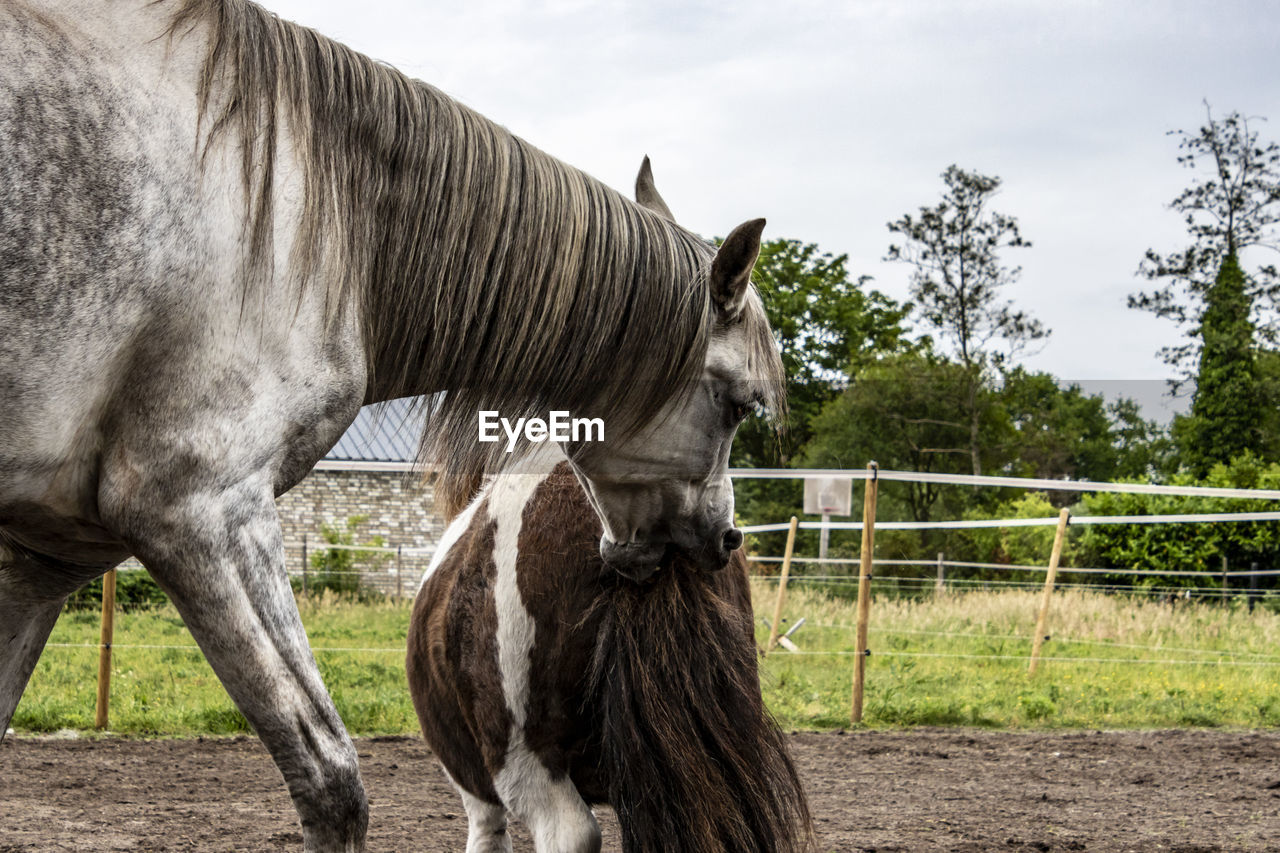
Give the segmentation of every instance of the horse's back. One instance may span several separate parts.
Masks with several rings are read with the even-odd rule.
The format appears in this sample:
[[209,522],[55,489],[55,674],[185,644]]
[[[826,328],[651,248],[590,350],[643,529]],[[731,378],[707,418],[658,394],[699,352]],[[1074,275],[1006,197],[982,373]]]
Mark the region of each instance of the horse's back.
[[59,430],[83,423],[80,414],[101,404],[99,395],[125,350],[139,343],[139,331],[154,322],[157,302],[167,280],[180,273],[177,255],[189,255],[194,241],[183,223],[183,210],[196,195],[194,90],[189,109],[157,88],[158,65],[141,60],[163,49],[161,45],[127,55],[118,28],[156,18],[119,3],[81,18],[76,4],[24,3],[0,5],[0,212],[0,304],[0,401],[0,460],[8,447],[63,443]]
[[[202,192],[197,151],[195,65],[181,59],[195,49],[186,39],[166,51],[162,16],[115,3],[82,20],[75,13],[78,4],[51,4],[40,10],[21,3],[0,6],[0,208],[0,318],[9,334],[0,341],[5,356],[24,345],[22,368],[54,370],[41,355],[57,351],[60,371],[76,367],[67,361],[92,357],[100,366],[104,348],[147,320],[143,306],[161,301],[199,261],[205,238],[197,233]],[[0,370],[13,370],[17,365],[0,359]],[[128,44],[120,28],[134,26]]]

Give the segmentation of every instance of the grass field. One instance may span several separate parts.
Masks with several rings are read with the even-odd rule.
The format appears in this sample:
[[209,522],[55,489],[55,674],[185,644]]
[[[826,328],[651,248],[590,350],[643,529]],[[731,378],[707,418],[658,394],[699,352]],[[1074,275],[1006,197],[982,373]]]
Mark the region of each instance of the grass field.
[[[1126,728],[1208,726],[1280,726],[1280,615],[1260,610],[1251,614],[1239,605],[1189,603],[1176,605],[1075,591],[1055,593],[1041,671],[1032,679],[1025,674],[1038,596],[1025,590],[953,594],[913,601],[877,595],[872,608],[864,724],[869,726],[960,725],[1025,728]],[[111,691],[110,731],[143,735],[225,734],[248,730],[174,611],[169,607],[122,613],[117,618]],[[302,602],[302,612],[323,676],[349,729],[356,734],[412,733],[418,729],[405,684],[402,649],[409,616],[408,603],[357,604],[329,598]],[[848,726],[855,610],[851,602],[798,586],[789,591],[784,616],[807,621],[794,637],[804,654],[775,651],[761,664],[765,700],[785,729],[828,729]],[[20,732],[93,728],[99,613],[81,610],[64,613],[11,723]],[[771,614],[775,585],[759,580],[755,588],[757,614]]]
[[[871,611],[864,722],[873,726],[950,725],[1052,728],[1135,728],[1201,726],[1280,726],[1280,616],[1273,612],[1248,612],[1244,606],[1200,603],[1168,604],[1139,598],[1060,590],[1053,598],[1040,669],[1034,678],[1026,674],[1040,594],[1026,591],[972,592],[919,600],[876,598]],[[784,615],[807,620],[795,637],[805,655],[776,651],[765,660],[763,683],[767,703],[785,727],[826,728],[848,724],[853,662],[855,607],[818,591],[789,589]],[[775,585],[756,584],[756,614],[771,613]]]

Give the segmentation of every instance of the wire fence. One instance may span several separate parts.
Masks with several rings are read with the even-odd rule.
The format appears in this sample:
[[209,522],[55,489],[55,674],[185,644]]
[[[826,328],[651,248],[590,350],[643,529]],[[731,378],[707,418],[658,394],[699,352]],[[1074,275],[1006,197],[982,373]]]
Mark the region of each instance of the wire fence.
[[[1153,570],[1087,567],[1058,567],[1057,575],[1107,576],[1111,578],[1129,577],[1137,582],[1101,581],[1074,582],[1055,580],[1054,587],[1060,590],[1087,590],[1109,595],[1127,595],[1150,599],[1244,602],[1250,609],[1260,603],[1280,606],[1280,591],[1262,586],[1262,581],[1280,576],[1280,569],[1258,569],[1217,572],[1201,570]],[[1013,589],[1036,590],[1043,588],[1045,566],[1017,565],[943,559],[934,560],[898,559],[874,560],[875,567],[932,567],[936,573],[930,576],[896,575],[878,575],[872,578],[873,587],[879,594],[919,596],[946,592],[959,593],[971,590]],[[850,590],[858,584],[858,573],[846,571],[841,573],[790,573],[787,583]],[[792,557],[792,563],[807,566],[842,568],[858,566],[859,560],[847,558]],[[1038,578],[966,577],[958,573],[973,570],[998,573],[1040,574]],[[1176,586],[1148,582],[1154,578],[1205,578],[1206,584]],[[763,567],[773,567],[784,560],[780,557],[750,555],[747,560]],[[781,575],[769,571],[755,573],[763,582],[778,583]]]
[[336,544],[323,541],[317,542],[305,539],[286,544],[286,570],[296,590],[305,595],[328,588],[349,592],[359,591],[398,598],[411,597],[416,594],[419,583],[435,552],[435,546],[420,547],[398,545],[384,546]]
[[[874,595],[888,598],[962,595],[974,591],[1039,591],[1044,581],[995,578],[968,578],[945,574],[946,568],[1045,573],[1046,567],[951,560],[876,559],[874,566],[921,567],[942,568],[945,573],[932,576],[873,576],[869,581]],[[318,585],[328,573],[358,577],[366,590],[374,590],[390,599],[412,599],[435,549],[336,545],[324,544],[323,549],[369,552],[396,558],[395,564],[336,571],[321,571],[301,565],[303,553],[315,553],[298,543],[286,549],[295,552],[296,564],[287,571],[298,594],[320,594],[324,589]],[[1173,604],[1182,601],[1252,605],[1261,601],[1280,610],[1280,591],[1251,588],[1246,582],[1235,586],[1188,586],[1168,587],[1127,584],[1054,582],[1054,589],[1159,600]],[[809,585],[838,596],[854,591],[860,578],[854,572],[836,573],[791,573],[787,579],[788,586]],[[1005,635],[975,632],[936,632],[878,626],[878,634],[974,638],[989,640],[1030,641],[1029,635]],[[1229,654],[1220,650],[1137,645],[1098,640],[1073,639],[1059,636],[1054,639],[1060,644],[1087,644],[1152,651],[1159,650],[1218,655]],[[1157,573],[1144,570],[1084,567],[1057,569],[1058,573],[1102,573],[1139,578]],[[847,567],[859,564],[854,558],[791,557],[791,562],[798,565]],[[317,653],[361,652],[403,653],[403,647],[312,646]],[[166,645],[115,643],[114,648],[199,650],[195,644]],[[1277,576],[1280,570],[1227,571],[1225,575],[1235,580]],[[155,607],[158,602],[116,601],[115,610],[125,613]],[[748,561],[761,567],[781,564],[783,557],[748,555]],[[854,623],[807,622],[809,628],[855,630]],[[753,572],[751,577],[759,583],[777,585],[782,577],[773,573]],[[99,648],[101,643],[48,643],[49,648]],[[1162,570],[1160,576],[1204,576],[1206,572]],[[146,571],[140,567],[121,569],[118,577],[144,576]],[[808,654],[846,655],[852,652],[808,652]],[[1280,662],[1280,654],[1264,656]],[[1240,653],[1256,658],[1259,653]],[[97,608],[100,599],[91,602]]]
[[[1027,661],[1029,645],[1033,673],[1036,660],[1063,665],[1095,664],[1167,667],[1232,667],[1270,671],[1280,666],[1280,654],[1242,649],[1196,648],[1055,635],[1052,655],[1040,655],[1042,624],[1024,634],[915,630],[891,624],[871,627],[876,643],[867,645],[866,613],[873,598],[949,597],[979,590],[1042,591],[1041,623],[1054,590],[1076,590],[1163,600],[1169,607],[1188,600],[1254,608],[1259,602],[1280,611],[1280,594],[1260,584],[1279,575],[1280,570],[1270,567],[1216,571],[1173,566],[1157,571],[1119,567],[1059,567],[1057,551],[1068,517],[1065,511],[1059,519],[993,519],[925,523],[876,521],[873,514],[862,522],[812,522],[750,526],[745,532],[805,529],[861,530],[865,539],[863,558],[793,556],[751,555],[759,582],[776,584],[778,614],[787,584],[811,586],[835,598],[858,598],[860,624],[816,621],[808,623],[810,631],[835,631],[859,635],[855,649],[838,642],[826,648],[802,648],[788,639],[785,654],[805,658],[854,659],[859,674],[874,647],[876,658],[956,660],[984,665]],[[296,592],[305,598],[328,589],[356,590],[392,599],[412,598],[433,556],[435,548],[337,543],[305,539],[285,544],[287,572]],[[946,559],[874,559],[873,529],[1028,526],[1058,523],[1056,550],[1046,566]],[[1152,516],[1070,518],[1072,524],[1229,523],[1235,521],[1280,521],[1280,511]],[[195,643],[115,643],[105,627],[101,643],[49,643],[50,648],[97,650],[109,660],[111,650],[199,651]],[[404,645],[328,645],[312,644],[316,656],[363,654],[403,657]],[[1260,497],[1260,491],[1162,487],[1160,493]],[[928,645],[940,639],[977,641],[998,644],[989,649],[939,650]],[[1116,484],[1076,484],[1080,490],[1147,491],[1156,488]],[[1027,481],[1010,478],[950,478],[1001,482],[973,484],[1027,487]],[[1154,584],[1156,578],[1199,578],[1205,582],[1175,587]],[[107,612],[153,605],[122,600],[113,608],[103,608],[105,625]],[[882,471],[882,479],[908,479]],[[772,572],[779,562],[786,566],[780,575]],[[1054,490],[1068,484],[1048,480]],[[791,563],[802,570],[787,576]],[[1057,574],[1080,579],[1057,581]],[[1280,492],[1264,496],[1280,500]]]

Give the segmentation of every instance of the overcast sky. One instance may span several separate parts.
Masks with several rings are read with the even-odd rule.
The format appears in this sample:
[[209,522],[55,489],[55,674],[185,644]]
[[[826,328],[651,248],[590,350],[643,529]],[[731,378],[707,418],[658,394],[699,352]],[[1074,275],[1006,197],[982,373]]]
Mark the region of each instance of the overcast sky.
[[1022,280],[1006,295],[1052,328],[1051,340],[1025,363],[1095,388],[1128,387],[1145,397],[1170,373],[1155,351],[1180,339],[1172,324],[1124,307],[1126,295],[1143,285],[1134,275],[1145,248],[1178,249],[1184,238],[1180,219],[1166,207],[1191,175],[1176,163],[1177,141],[1165,132],[1201,124],[1206,98],[1219,115],[1232,110],[1272,119],[1257,125],[1264,138],[1280,139],[1280,4],[1259,2],[993,2],[958,0],[832,0],[792,3],[751,0],[472,2],[451,4],[388,0],[262,0],[269,8],[435,85],[547,151],[629,194],[641,157],[651,155],[659,189],[681,223],[704,235],[722,235],[747,218],[768,217],[767,237],[794,237],[849,256],[851,273],[873,275],[873,286],[900,300],[907,297],[908,268],[881,262],[890,240],[885,223],[937,200],[948,163],[1002,177],[1004,185],[993,209],[1016,216],[1033,248],[1008,251],[1007,261],[1023,265]]

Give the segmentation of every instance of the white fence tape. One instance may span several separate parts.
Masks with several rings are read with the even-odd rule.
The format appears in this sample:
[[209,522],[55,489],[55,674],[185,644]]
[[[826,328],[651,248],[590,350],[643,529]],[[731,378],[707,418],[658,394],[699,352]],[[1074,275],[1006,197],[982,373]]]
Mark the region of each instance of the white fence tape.
[[[1070,525],[1111,524],[1202,523],[1225,522],[1280,521],[1280,511],[1266,512],[1099,516],[1071,516]],[[971,529],[986,528],[1053,526],[1059,522],[1056,516],[1043,518],[975,519],[922,522],[911,521],[875,522],[875,530]],[[804,521],[797,526],[803,530],[862,530],[863,522],[836,522]],[[745,533],[757,533],[787,531],[790,523],[769,524],[745,526],[740,529]]]
[[[1107,482],[948,474],[879,470],[876,476],[885,481],[929,483],[957,485],[1006,487],[1045,491],[1104,492],[1274,500],[1280,500],[1280,490],[1271,490]],[[738,479],[802,479],[816,477],[837,477],[855,479],[867,479],[870,475],[868,469],[756,469],[730,468],[729,476]]]

